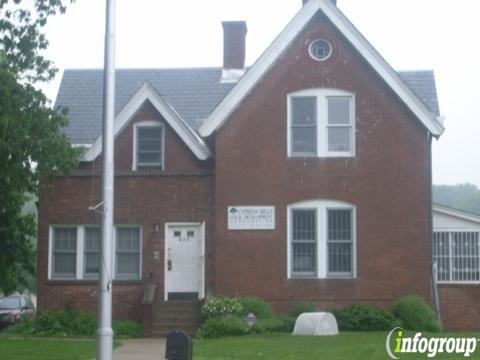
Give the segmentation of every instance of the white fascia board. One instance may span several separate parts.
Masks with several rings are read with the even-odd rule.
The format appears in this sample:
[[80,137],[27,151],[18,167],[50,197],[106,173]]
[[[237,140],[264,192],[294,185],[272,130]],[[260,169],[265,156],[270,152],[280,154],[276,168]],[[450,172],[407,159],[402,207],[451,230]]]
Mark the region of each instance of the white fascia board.
[[206,137],[210,135],[221,126],[280,56],[320,9],[337,28],[342,33],[417,117],[433,135],[440,136],[444,129],[427,107],[354,26],[330,0],[309,0],[297,14],[240,80],[237,84],[218,105],[199,129],[200,136]]
[[[211,152],[203,140],[183,119],[156,91],[148,82],[145,82],[136,93],[124,107],[117,116],[115,120],[115,137],[117,137],[139,110],[146,100],[149,100],[156,109],[164,118],[190,149],[200,160],[206,160],[211,156]],[[102,148],[102,135],[100,135],[85,155],[84,157],[85,161],[93,161],[101,154]]]
[[476,215],[471,213],[466,212],[456,209],[451,208],[437,204],[433,204],[433,212],[435,212],[446,215],[473,222],[480,224],[480,215]]

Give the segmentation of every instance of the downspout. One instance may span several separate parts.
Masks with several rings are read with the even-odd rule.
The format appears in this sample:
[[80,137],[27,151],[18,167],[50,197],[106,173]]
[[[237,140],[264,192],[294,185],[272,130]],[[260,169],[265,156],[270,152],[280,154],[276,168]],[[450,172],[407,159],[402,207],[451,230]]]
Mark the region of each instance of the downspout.
[[431,269],[431,274],[433,294],[435,309],[438,321],[442,324],[441,318],[439,294],[437,282],[437,264],[433,261],[434,257],[434,241],[433,218],[433,187],[432,164],[432,137],[431,133],[427,130],[428,152],[428,160],[429,164],[428,168],[429,194],[428,207],[429,211],[430,227],[430,245]]

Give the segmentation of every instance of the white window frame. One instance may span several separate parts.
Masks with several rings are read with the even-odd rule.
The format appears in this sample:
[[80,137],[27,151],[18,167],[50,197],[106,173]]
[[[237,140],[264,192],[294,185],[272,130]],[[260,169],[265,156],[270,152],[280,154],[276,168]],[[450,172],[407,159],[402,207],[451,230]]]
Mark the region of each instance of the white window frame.
[[161,164],[155,165],[150,165],[155,168],[156,166],[161,167],[161,171],[165,171],[165,127],[163,122],[156,120],[144,120],[146,121],[141,121],[134,124],[133,135],[133,140],[132,163],[132,171],[138,171],[137,154],[138,132],[138,128],[154,128],[158,127],[162,129],[161,134],[161,139],[162,155]]
[[[355,115],[356,102],[354,93],[338,89],[324,88],[316,88],[301,90],[287,94],[287,156],[290,157],[349,157],[355,157],[356,151],[356,113]],[[291,116],[292,112],[292,107],[291,102],[294,97],[316,97],[317,107],[317,122],[316,126],[317,134],[317,148],[316,155],[310,155],[302,153],[294,153],[292,150],[292,120]],[[350,97],[350,122],[351,126],[350,147],[350,151],[342,152],[328,151],[328,103],[327,99],[332,97]]]
[[[101,243],[102,231],[101,226],[95,225],[84,225],[86,226],[82,226],[83,230],[82,242],[83,244],[83,257],[82,261],[83,263],[82,274],[83,274],[82,278],[85,279],[91,279],[96,280],[99,278],[99,274],[86,274],[86,255],[85,257],[86,249],[86,236],[85,236],[87,228],[91,228],[98,229],[99,233],[99,238],[100,242],[99,247],[99,258],[101,255]],[[100,270],[101,262],[99,266],[99,272]]]
[[[438,228],[433,230],[433,233],[448,233],[448,237],[449,257],[448,256],[449,262],[449,272],[450,272],[449,276],[450,280],[438,280],[438,273],[436,279],[438,284],[480,284],[480,280],[452,280],[453,276],[453,264],[452,266],[453,260],[452,238],[451,233],[478,233],[478,245],[480,251],[480,230],[472,229],[461,229],[457,228],[453,229],[448,229]],[[436,261],[432,256],[432,264]],[[436,245],[432,241],[432,246]]]
[[[115,279],[120,280],[142,280],[142,268],[143,248],[142,243],[143,245],[143,230],[141,226],[133,224],[131,225],[116,225],[114,229],[113,252],[114,256],[113,257],[113,261],[112,265],[114,270],[114,275]],[[117,274],[117,258],[116,256],[117,252],[116,248],[117,238],[117,228],[139,228],[139,242],[140,240],[139,249],[139,269],[138,276],[133,276],[123,275],[119,277]]]
[[[80,225],[64,224],[55,224],[49,226],[48,253],[48,280],[55,281],[76,281],[80,280],[89,281],[97,281],[99,277],[93,276],[85,276],[84,272],[85,262],[85,228],[92,227],[97,227],[97,225],[91,224]],[[126,225],[115,225],[114,230],[112,257],[112,268],[111,273],[114,280],[123,281],[135,281],[142,280],[143,252],[143,229],[141,225],[136,224]],[[115,276],[116,252],[115,246],[116,244],[116,231],[117,227],[137,227],[140,229],[139,270],[139,276],[130,278],[122,276],[120,279]],[[77,228],[76,267],[76,272],[74,277],[55,277],[53,273],[53,242],[54,228],[63,228]]]
[[[79,251],[83,251],[83,248],[79,240],[80,235],[82,235],[79,229],[76,225],[52,225],[49,229],[49,250],[48,273],[48,278],[62,281],[69,280],[73,280],[78,279],[79,273],[79,267],[81,267],[81,264],[79,264]],[[53,252],[54,228],[76,228],[77,232],[76,247],[76,260],[75,277],[68,277],[64,276],[60,277],[54,277],[53,266],[53,257],[54,259]]]
[[[356,279],[357,275],[357,247],[356,224],[356,207],[352,204],[346,202],[331,200],[309,200],[287,205],[287,279]],[[292,240],[293,218],[292,214],[294,210],[316,210],[317,222],[317,267],[315,276],[304,276],[292,274]],[[328,210],[350,210],[352,214],[352,274],[346,275],[328,273]]]

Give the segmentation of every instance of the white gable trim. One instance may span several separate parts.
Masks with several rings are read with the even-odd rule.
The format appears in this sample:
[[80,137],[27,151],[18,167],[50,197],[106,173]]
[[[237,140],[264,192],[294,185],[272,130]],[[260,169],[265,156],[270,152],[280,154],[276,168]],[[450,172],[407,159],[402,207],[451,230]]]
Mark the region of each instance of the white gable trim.
[[301,9],[291,21],[240,80],[237,84],[217,106],[200,128],[199,133],[205,137],[210,135],[220,127],[239,105],[271,67],[277,59],[287,48],[320,9],[392,89],[415,115],[433,135],[440,136],[444,129],[442,125],[419,98],[354,26],[330,0],[309,0]]
[[480,215],[478,215],[460,210],[448,207],[438,204],[433,204],[433,212],[434,212],[446,215],[460,219],[465,220],[476,223],[480,225]]
[[[147,99],[156,109],[196,156],[201,160],[206,160],[211,156],[211,152],[203,140],[181,117],[157,92],[148,82],[145,82],[133,96],[115,118],[115,137],[118,136],[140,109]],[[100,135],[93,144],[83,158],[86,161],[93,161],[101,154],[102,148],[102,136]]]

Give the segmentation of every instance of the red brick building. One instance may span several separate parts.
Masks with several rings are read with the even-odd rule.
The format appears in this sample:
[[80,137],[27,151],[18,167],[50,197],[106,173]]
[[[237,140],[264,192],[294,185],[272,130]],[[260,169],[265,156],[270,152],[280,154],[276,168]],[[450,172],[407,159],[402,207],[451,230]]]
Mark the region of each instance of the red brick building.
[[[224,64],[222,68],[186,69],[118,70],[116,79],[115,172],[115,267],[112,271],[114,318],[140,318],[144,310],[141,305],[146,283],[156,284],[155,304],[177,299],[202,299],[214,296],[259,296],[269,301],[277,310],[287,311],[295,301],[312,301],[322,308],[358,303],[370,303],[386,307],[403,295],[415,293],[432,300],[431,240],[431,140],[443,133],[432,71],[395,72],[330,0],[309,0],[250,69],[244,68],[246,27],[245,22],[224,22]],[[102,71],[91,70],[65,71],[56,104],[69,108],[70,124],[65,130],[72,143],[85,149],[81,164],[71,175],[48,180],[54,189],[39,200],[38,307],[59,308],[69,301],[84,309],[96,311],[96,281],[99,265],[99,215],[90,209],[100,202]]]

